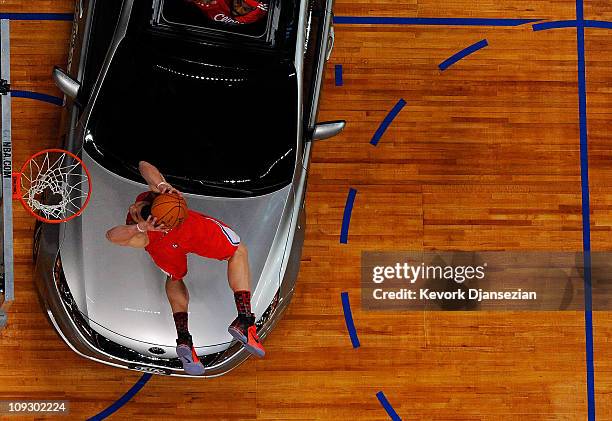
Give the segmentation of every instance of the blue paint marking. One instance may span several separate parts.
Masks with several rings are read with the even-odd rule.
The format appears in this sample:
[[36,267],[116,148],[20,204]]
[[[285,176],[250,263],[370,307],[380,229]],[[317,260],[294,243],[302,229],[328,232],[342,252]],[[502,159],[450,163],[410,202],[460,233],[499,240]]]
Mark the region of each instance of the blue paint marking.
[[590,223],[590,201],[588,163],[588,141],[587,118],[586,83],[585,46],[585,27],[603,28],[612,29],[612,22],[589,20],[584,20],[584,13],[583,0],[576,0],[576,20],[556,21],[537,24],[532,27],[534,31],[558,28],[577,27],[577,56],[579,112],[580,142],[580,162],[583,242],[584,284],[584,295],[585,307],[584,311],[585,325],[585,348],[587,387],[588,421],[595,421],[595,395],[594,372],[593,339],[592,304],[591,254]]
[[49,103],[60,106],[64,105],[63,104],[63,98],[57,97],[50,95],[36,92],[28,91],[15,90],[11,90],[11,96],[14,98],[25,98],[32,99]]
[[585,20],[585,27],[598,28],[612,29],[612,22],[607,21],[591,20]]
[[406,101],[404,99],[400,99],[397,103],[384,119],[374,134],[370,142],[371,145],[377,146],[380,139],[397,115],[403,108],[406,104]]
[[360,344],[355,327],[350,306],[349,297],[347,292],[342,292],[341,295],[343,310],[346,324],[352,344],[353,348],[359,348]]
[[537,23],[532,26],[533,31],[539,31],[551,29],[562,28],[576,27],[577,23],[576,20],[564,20],[560,21],[553,21],[549,22]]
[[148,373],[142,374],[142,376],[133,387],[129,389],[123,396],[110,406],[98,414],[88,419],[87,421],[99,421],[104,419],[108,417],[118,410],[123,406],[135,395],[140,391],[151,378],[152,374]]
[[335,86],[343,86],[343,69],[342,65],[335,65]]
[[413,18],[391,17],[367,17],[345,16],[334,16],[333,21],[337,24],[368,24],[391,25],[428,25],[467,26],[492,26],[509,27],[516,26],[539,21],[542,19],[507,19],[485,18]]
[[0,19],[19,20],[40,20],[63,21],[72,21],[74,16],[72,13],[0,13]]
[[465,57],[489,45],[487,39],[483,39],[460,51],[450,57],[439,64],[439,70],[443,71]]
[[[552,29],[565,28],[572,28],[577,27],[577,20],[565,20],[561,21],[553,21],[549,22],[537,23],[532,26],[533,31],[540,31]],[[612,22],[607,21],[591,20],[583,20],[584,24],[583,25],[584,27],[599,28],[612,29]]]
[[383,407],[389,416],[393,421],[401,421],[401,419],[389,402],[382,391],[379,391],[376,395],[376,396]]
[[344,211],[343,219],[341,228],[340,243],[345,244],[348,242],[348,235],[350,223],[351,216],[354,202],[357,190],[350,188],[347,198]]
[[588,162],[587,102],[586,97],[585,46],[585,25],[583,5],[583,0],[576,0],[578,73],[580,136],[580,163],[582,194],[582,210],[584,269],[585,334],[588,414],[589,421],[595,421],[594,367],[593,354],[592,294],[591,287],[591,253],[590,230],[590,205]]

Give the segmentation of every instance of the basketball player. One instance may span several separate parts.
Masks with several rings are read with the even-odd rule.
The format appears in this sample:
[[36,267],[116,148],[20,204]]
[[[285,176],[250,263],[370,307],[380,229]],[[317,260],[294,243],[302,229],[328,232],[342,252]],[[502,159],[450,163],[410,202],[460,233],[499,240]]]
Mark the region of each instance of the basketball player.
[[253,23],[259,20],[267,14],[267,4],[262,3],[255,0],[186,0],[187,2],[195,5],[211,20],[228,24],[235,25]]
[[242,343],[249,352],[259,357],[264,357],[265,351],[259,340],[254,323],[255,317],[251,310],[250,275],[247,250],[240,240],[238,235],[222,222],[189,209],[186,218],[178,225],[172,227],[157,223],[157,219],[151,215],[151,206],[156,196],[163,193],[181,196],[180,192],[169,184],[155,166],[142,160],[139,164],[140,173],[149,185],[150,191],[139,194],[134,204],[130,206],[125,225],[116,226],[108,231],[106,236],[109,241],[118,245],[145,249],[159,268],[167,275],[165,287],[172,311],[177,333],[176,350],[186,372],[193,375],[203,374],[204,368],[196,354],[188,327],[188,309],[189,295],[183,279],[187,272],[187,253],[194,253],[204,257],[227,261],[229,286],[233,290],[238,316],[228,328],[228,332],[236,339]]

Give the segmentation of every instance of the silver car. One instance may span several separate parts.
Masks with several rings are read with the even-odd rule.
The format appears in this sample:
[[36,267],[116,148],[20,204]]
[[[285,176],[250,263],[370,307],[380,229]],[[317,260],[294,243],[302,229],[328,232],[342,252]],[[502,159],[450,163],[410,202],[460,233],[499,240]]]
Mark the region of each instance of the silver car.
[[[164,276],[144,251],[114,246],[105,239],[106,230],[125,221],[127,209],[139,192],[147,189],[136,168],[141,158],[155,164],[168,180],[182,191],[191,209],[219,218],[232,227],[248,248],[252,275],[253,307],[261,339],[269,334],[291,300],[297,278],[305,228],[304,198],[312,141],[333,136],[343,129],[344,121],[315,123],[325,64],[333,47],[332,0],[271,0],[266,18],[245,26],[209,21],[183,0],[79,0],[77,4],[67,70],[54,69],[54,80],[66,96],[61,147],[79,154],[89,170],[93,184],[89,205],[81,216],[63,224],[37,224],[34,241],[35,277],[42,303],[55,329],[66,343],[81,356],[113,366],[157,374],[185,376],[175,351],[175,332],[170,308],[164,293]],[[236,317],[232,293],[227,284],[225,263],[193,256],[189,258],[189,273],[185,279],[190,291],[190,328],[197,353],[206,368],[205,378],[222,375],[246,360],[249,354],[227,333],[227,325]]]

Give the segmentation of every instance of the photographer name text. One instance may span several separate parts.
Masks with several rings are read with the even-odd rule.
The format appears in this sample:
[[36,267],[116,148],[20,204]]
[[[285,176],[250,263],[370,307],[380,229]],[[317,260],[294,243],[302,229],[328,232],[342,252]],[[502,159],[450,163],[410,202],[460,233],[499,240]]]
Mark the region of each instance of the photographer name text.
[[524,291],[520,288],[512,291],[488,291],[473,288],[469,289],[458,289],[454,291],[433,291],[428,288],[421,288],[414,290],[404,288],[397,290],[393,290],[389,291],[378,288],[373,290],[372,295],[375,300],[454,300],[474,300],[478,301],[501,300],[537,300],[537,295],[535,291]]

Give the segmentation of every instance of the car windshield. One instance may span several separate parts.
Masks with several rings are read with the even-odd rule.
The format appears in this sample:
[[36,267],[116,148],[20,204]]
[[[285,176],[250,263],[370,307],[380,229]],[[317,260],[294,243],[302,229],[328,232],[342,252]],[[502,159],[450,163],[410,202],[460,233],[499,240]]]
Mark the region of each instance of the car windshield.
[[198,53],[187,59],[157,53],[158,48],[149,48],[147,43],[126,39],[119,48],[103,84],[87,126],[85,147],[88,153],[104,167],[122,176],[141,182],[136,166],[141,159],[156,165],[167,179],[185,192],[219,196],[241,197],[264,194],[280,189],[291,181],[295,164],[297,137],[297,91],[295,70],[290,62],[279,61],[264,66],[249,63],[243,55],[241,61],[227,59],[228,55],[205,54],[206,59],[195,59]]

